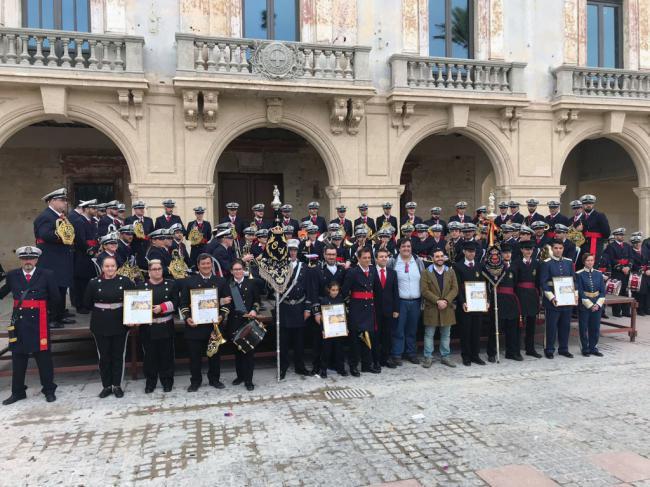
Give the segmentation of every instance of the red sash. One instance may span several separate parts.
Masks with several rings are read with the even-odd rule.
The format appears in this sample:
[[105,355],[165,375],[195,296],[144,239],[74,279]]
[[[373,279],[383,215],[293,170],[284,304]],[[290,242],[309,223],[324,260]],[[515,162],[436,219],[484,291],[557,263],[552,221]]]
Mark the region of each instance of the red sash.
[[590,248],[589,252],[594,255],[596,255],[596,252],[597,240],[604,237],[603,234],[596,232],[584,232],[584,234],[585,238],[589,238],[590,240]]
[[505,295],[509,295],[513,296],[516,302],[518,311],[519,320],[519,326],[522,327],[523,323],[520,303],[518,298],[515,293],[514,288],[510,287],[497,287],[497,294]]
[[351,298],[354,299],[363,299],[365,300],[374,299],[374,295],[372,292],[362,291],[353,291],[351,294]]
[[[22,308],[35,308],[39,310],[39,351],[45,351],[48,349],[47,328],[47,300],[24,300],[20,306]],[[13,307],[17,308],[19,304],[19,300],[14,299],[14,303]]]

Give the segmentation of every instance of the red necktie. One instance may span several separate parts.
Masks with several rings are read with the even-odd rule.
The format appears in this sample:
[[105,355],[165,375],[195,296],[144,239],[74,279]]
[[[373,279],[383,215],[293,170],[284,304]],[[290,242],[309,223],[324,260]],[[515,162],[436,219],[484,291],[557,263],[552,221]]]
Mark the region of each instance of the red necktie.
[[31,279],[32,275],[31,277],[31,274],[26,274],[25,277],[27,282],[29,283]]
[[115,225],[119,225],[119,220],[115,219],[114,218],[114,223]]
[[169,215],[166,216],[166,221],[169,222],[170,222],[171,218],[171,216]]
[[340,225],[343,226],[344,226],[345,222],[345,220],[343,219],[340,220]]
[[386,280],[385,271],[386,270],[382,268],[380,271],[380,280],[382,288],[385,288]]
[[365,276],[368,277],[369,275],[369,271],[364,271]]
[[367,217],[364,217],[363,219],[364,223],[367,223]]
[[312,222],[315,223],[316,223],[317,219],[318,218],[314,216],[313,218],[312,216]]
[[474,266],[474,263],[472,262],[469,263],[469,267],[471,270]]

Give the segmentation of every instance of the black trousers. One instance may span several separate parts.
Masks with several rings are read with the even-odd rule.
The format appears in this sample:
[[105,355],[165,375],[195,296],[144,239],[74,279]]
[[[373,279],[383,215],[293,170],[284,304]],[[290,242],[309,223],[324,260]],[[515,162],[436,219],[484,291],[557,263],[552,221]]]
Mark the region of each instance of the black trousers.
[[368,332],[372,346],[372,352],[361,339],[362,334],[358,329],[351,327],[349,330],[348,341],[350,349],[348,361],[351,368],[357,368],[360,361],[363,368],[368,367],[374,362],[373,352],[378,355],[379,350],[375,346],[378,342],[376,333],[373,330]]
[[535,352],[535,337],[537,316],[525,316],[525,352]]
[[[192,385],[200,385],[202,382],[202,359],[206,354],[209,338],[203,339],[186,339],[190,361],[190,372],[191,376],[190,380]],[[208,379],[209,383],[218,382],[220,378],[220,369],[221,349],[220,351],[208,359]]]
[[[51,320],[55,322],[62,320],[64,316],[66,305],[66,301],[67,287],[58,287],[60,296],[59,304],[58,306],[54,306],[50,309],[51,315]],[[84,291],[85,294],[85,288]]]
[[346,337],[338,337],[334,338],[322,339],[322,347],[321,351],[320,362],[322,365],[322,370],[326,370],[330,362],[330,358],[334,356],[334,368],[338,371],[342,371],[345,369],[344,360],[344,348]]
[[312,365],[314,369],[327,368],[329,364],[329,356],[324,356],[322,352],[323,350],[322,328],[315,321],[313,317],[310,317],[306,322],[308,327],[310,327],[313,334],[312,341]]
[[71,299],[72,303],[77,309],[84,308],[83,301],[84,303],[84,294],[90,280],[91,279],[75,277],[74,281],[74,285],[71,291]]
[[461,355],[463,360],[471,360],[479,358],[480,346],[480,340],[483,315],[476,313],[467,313],[460,311],[458,315],[460,325],[461,339]]
[[146,387],[150,387],[155,388],[159,378],[163,387],[172,387],[174,380],[174,356],[175,354],[173,337],[157,339],[152,339],[144,334],[141,334],[144,355],[143,362],[143,370],[146,380]]
[[237,378],[243,380],[246,385],[253,384],[254,360],[254,349],[246,353],[242,353],[239,349],[235,349],[235,362],[236,372]]
[[290,345],[293,350],[294,370],[305,370],[304,357],[304,334],[305,326],[292,328],[284,327],[280,327],[280,366],[282,371],[286,371],[289,366],[289,351]]
[[[629,276],[629,274],[626,275],[621,272],[620,273],[612,272],[612,278],[621,280],[622,285],[621,287],[620,296],[627,296],[627,291]],[[613,315],[618,317],[622,314],[629,315],[631,311],[629,304],[613,304],[611,306]]]
[[373,349],[378,348],[379,359],[378,360],[380,363],[385,365],[390,356],[392,344],[392,332],[391,334],[394,318],[390,315],[385,315],[382,313],[377,313],[376,317],[378,325],[378,333],[377,331],[378,341],[377,345],[373,344]]
[[[57,387],[53,380],[54,376],[52,356],[50,350],[34,352],[30,355],[32,355],[36,361],[38,367],[40,380],[42,387],[41,392],[44,394],[54,393]],[[20,353],[12,352],[12,395],[25,398],[26,394],[25,376],[30,353]]]
[[520,355],[520,331],[518,319],[499,319],[500,334],[504,334],[505,336],[506,355],[509,357]]
[[128,337],[128,332],[124,332],[119,334],[106,336],[94,334],[99,360],[99,369],[103,387],[120,386],[123,379],[126,348]]

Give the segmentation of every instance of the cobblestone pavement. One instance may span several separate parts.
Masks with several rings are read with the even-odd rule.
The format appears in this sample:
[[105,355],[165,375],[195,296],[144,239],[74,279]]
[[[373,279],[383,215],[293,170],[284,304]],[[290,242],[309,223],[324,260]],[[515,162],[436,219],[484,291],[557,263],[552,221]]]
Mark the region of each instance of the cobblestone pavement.
[[[228,368],[222,375],[227,389],[220,391],[204,386],[195,394],[187,394],[188,375],[178,376],[173,393],[143,394],[143,381],[127,381],[125,398],[97,399],[100,386],[96,375],[59,377],[58,402],[48,405],[38,393],[37,376],[29,376],[29,399],[1,409],[3,420],[0,485],[83,485],[118,484],[236,486],[313,485],[357,486],[412,479],[423,485],[487,485],[476,471],[508,465],[530,465],[561,486],[600,486],[622,484],[622,480],[594,464],[592,456],[609,452],[631,452],[650,459],[650,339],[643,320],[636,344],[629,342],[626,335],[610,335],[600,340],[605,358],[585,357],[527,360],[449,369],[437,363],[429,370],[409,363],[395,370],[384,369],[381,375],[364,374],[360,379],[331,376],[326,380],[289,375],[279,386],[270,363],[256,372],[254,393],[229,385],[234,373]],[[650,480],[640,480],[625,485],[650,485]],[[7,394],[8,379],[1,379],[0,388]]]

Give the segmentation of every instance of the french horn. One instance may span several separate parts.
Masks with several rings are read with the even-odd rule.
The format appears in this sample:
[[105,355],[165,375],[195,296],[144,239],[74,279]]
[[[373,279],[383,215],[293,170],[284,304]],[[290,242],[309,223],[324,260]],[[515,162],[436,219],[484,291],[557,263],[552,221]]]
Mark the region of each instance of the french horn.
[[567,235],[567,239],[574,243],[578,247],[582,247],[586,240],[583,233],[572,226],[570,226]]
[[133,224],[134,232],[135,237],[140,240],[144,240],[146,239],[146,235],[145,235],[143,223],[139,220],[135,220]]
[[56,220],[55,230],[55,234],[60,238],[63,244],[68,245],[73,245],[75,238],[75,232],[74,227],[66,217],[62,217]]
[[200,245],[203,242],[204,236],[197,226],[193,226],[188,235],[188,239],[191,245],[194,246]]
[[189,269],[187,265],[177,249],[172,250],[172,260],[169,265],[169,271],[174,279],[184,279],[188,275]]

